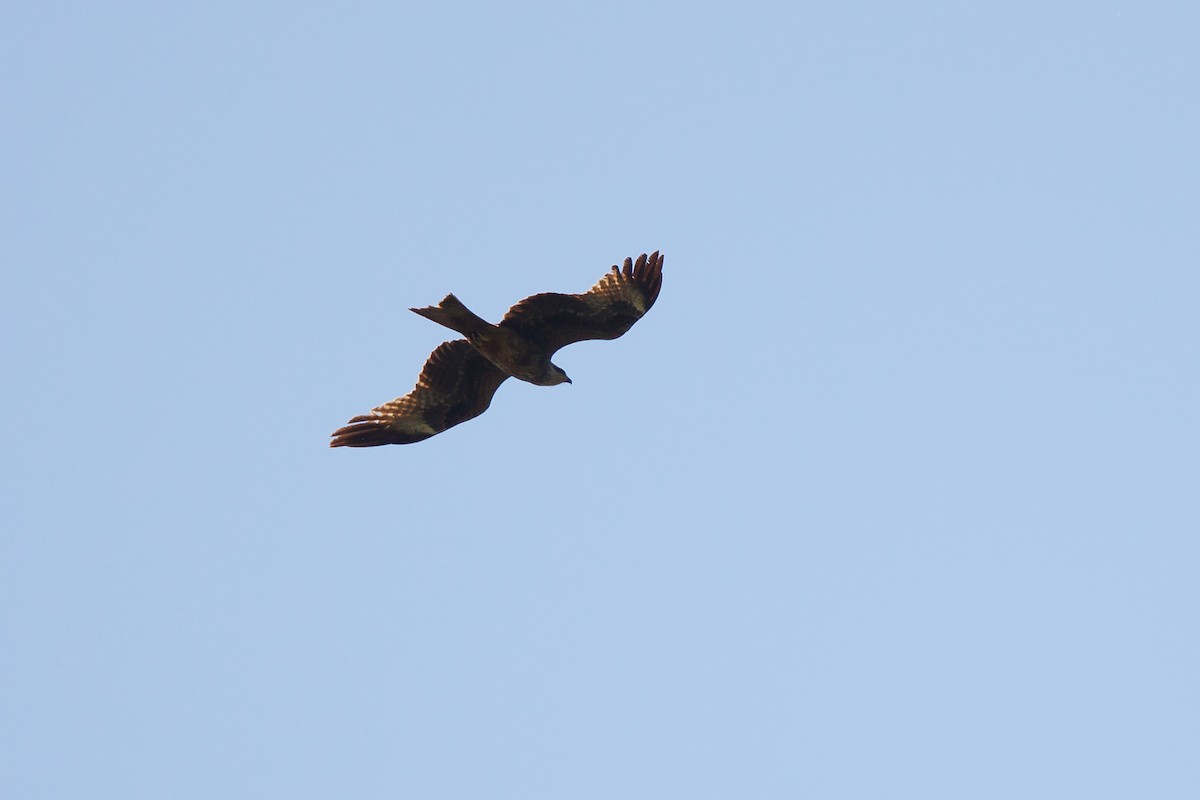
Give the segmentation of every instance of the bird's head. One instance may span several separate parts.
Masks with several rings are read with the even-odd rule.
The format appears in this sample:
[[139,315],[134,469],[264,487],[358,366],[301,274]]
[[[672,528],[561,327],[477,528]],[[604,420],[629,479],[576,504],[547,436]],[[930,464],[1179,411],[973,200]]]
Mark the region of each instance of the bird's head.
[[537,382],[541,385],[549,386],[573,382],[562,369],[553,363],[547,362],[546,368],[542,376],[542,380]]

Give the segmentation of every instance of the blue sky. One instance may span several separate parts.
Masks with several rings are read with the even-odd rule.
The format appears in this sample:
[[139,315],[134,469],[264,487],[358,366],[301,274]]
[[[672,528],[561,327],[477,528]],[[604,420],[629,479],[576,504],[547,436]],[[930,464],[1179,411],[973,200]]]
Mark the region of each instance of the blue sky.
[[[13,798],[640,797],[1005,798],[1200,797],[1199,381],[1200,213],[1199,13],[1187,3],[392,4],[44,2],[10,10],[2,36],[3,242],[4,487],[0,576],[0,793]],[[352,451],[326,447],[333,428],[408,389],[444,331],[405,310],[453,292],[489,319],[535,291],[583,291],[622,257],[664,250],[663,294],[652,312],[619,341],[575,344],[557,356],[573,386],[503,385],[487,414],[419,445]]]

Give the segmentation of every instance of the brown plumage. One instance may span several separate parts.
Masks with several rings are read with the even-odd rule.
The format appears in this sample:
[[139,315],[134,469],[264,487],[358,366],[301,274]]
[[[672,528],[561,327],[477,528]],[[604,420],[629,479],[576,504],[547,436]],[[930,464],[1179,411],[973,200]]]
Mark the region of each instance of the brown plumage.
[[500,384],[510,376],[543,386],[571,382],[564,372],[549,360],[560,347],[588,339],[615,339],[623,334],[652,307],[661,289],[663,257],[657,252],[617,265],[586,293],[578,294],[545,293],[531,296],[514,305],[496,326],[475,315],[451,293],[437,306],[411,310],[466,336],[437,346],[427,361],[412,392],[373,409],[370,414],[357,416],[333,433],[330,446],[366,447],[387,444],[405,444],[421,441],[485,412]]

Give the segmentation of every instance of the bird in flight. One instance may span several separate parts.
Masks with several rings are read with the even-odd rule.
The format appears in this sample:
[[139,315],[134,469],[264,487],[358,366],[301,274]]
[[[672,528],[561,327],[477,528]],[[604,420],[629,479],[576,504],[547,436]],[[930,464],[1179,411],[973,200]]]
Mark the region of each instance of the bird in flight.
[[541,293],[527,298],[512,306],[496,326],[474,314],[451,293],[437,305],[410,310],[467,337],[444,342],[435,349],[426,362],[412,391],[351,420],[332,434],[331,447],[368,447],[389,444],[407,444],[422,441],[481,414],[487,409],[499,385],[511,376],[543,387],[572,382],[564,371],[550,361],[555,352],[566,345],[585,340],[619,338],[654,305],[661,287],[663,257],[657,252],[625,260],[621,269],[616,266],[588,291],[580,294]]

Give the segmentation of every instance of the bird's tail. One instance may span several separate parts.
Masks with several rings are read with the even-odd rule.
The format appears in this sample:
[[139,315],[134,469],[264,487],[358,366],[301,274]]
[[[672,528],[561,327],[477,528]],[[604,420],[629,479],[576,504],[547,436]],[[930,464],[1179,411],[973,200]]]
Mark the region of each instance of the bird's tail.
[[468,337],[485,332],[493,327],[490,323],[474,314],[453,294],[449,294],[436,306],[409,309],[422,316]]

